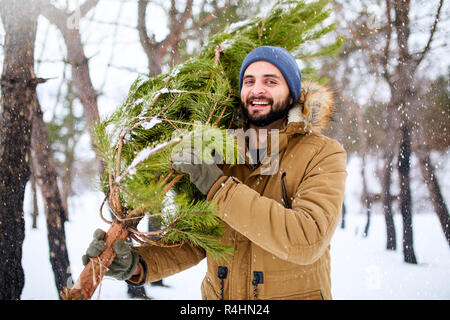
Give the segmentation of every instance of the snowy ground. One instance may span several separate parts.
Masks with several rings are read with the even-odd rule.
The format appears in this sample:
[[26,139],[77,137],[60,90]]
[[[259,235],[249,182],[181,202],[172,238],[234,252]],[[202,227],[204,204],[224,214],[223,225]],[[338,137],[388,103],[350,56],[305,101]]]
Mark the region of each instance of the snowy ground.
[[[401,249],[401,236],[402,228],[400,215],[395,216],[399,250],[392,252],[385,251],[385,228],[384,217],[380,214],[373,214],[368,237],[361,237],[366,221],[365,216],[358,213],[359,207],[357,196],[360,184],[358,174],[358,163],[355,159],[349,163],[346,202],[348,209],[345,229],[337,229],[331,245],[332,267],[332,288],[334,298],[339,300],[356,299],[450,299],[450,251],[436,216],[427,205],[418,206],[421,211],[413,216],[414,246],[419,265],[404,264]],[[26,235],[23,250],[23,265],[25,272],[25,285],[21,299],[58,299],[49,260],[45,220],[43,214],[38,217],[38,229],[31,229],[31,221],[27,205],[30,201],[26,197]],[[91,240],[93,231],[97,228],[107,229],[107,225],[98,217],[98,209],[104,196],[97,192],[87,192],[71,199],[71,221],[66,224],[66,233],[73,278],[77,278],[82,269],[81,256]],[[200,284],[206,269],[206,264],[203,260],[199,265],[164,280],[168,288],[164,288],[149,286],[145,288],[152,299],[200,299]],[[92,299],[128,299],[126,286],[124,282],[106,278]],[[450,164],[447,160],[440,168],[440,176],[448,205],[450,201],[448,194],[449,169]],[[422,185],[418,184],[416,191],[421,192]],[[381,210],[375,204],[374,211]]]

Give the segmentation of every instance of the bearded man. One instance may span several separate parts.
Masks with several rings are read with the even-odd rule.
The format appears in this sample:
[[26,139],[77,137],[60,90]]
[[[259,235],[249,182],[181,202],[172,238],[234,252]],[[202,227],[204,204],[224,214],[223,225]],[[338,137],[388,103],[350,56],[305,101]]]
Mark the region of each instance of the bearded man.
[[[227,262],[218,263],[201,248],[188,244],[173,248],[163,248],[146,244],[132,249],[117,240],[117,256],[107,274],[135,285],[156,281],[184,270],[207,258],[207,271],[201,286],[202,299],[331,299],[330,256],[330,242],[339,220],[344,194],[346,174],[346,152],[338,142],[321,134],[320,130],[327,125],[333,106],[332,94],[325,88],[313,83],[301,82],[301,73],[293,56],[283,48],[264,46],[251,51],[242,63],[239,78],[243,116],[245,120],[244,130],[253,130],[255,139],[251,139],[248,146],[250,155],[245,163],[231,166],[226,164],[219,166],[213,163],[185,163],[173,156],[173,168],[190,175],[191,180],[206,197],[218,205],[225,228],[222,242],[234,248],[234,253]],[[96,239],[85,257],[98,255],[102,250],[102,232],[96,231]],[[266,171],[269,157],[271,169],[276,162],[275,170]],[[194,156],[195,149],[186,150]],[[277,139],[271,139],[276,133]]]

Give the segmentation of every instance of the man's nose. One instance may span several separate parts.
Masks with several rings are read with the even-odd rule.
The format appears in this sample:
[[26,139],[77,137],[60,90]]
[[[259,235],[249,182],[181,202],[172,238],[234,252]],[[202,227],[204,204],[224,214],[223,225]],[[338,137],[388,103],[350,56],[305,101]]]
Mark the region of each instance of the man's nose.
[[252,89],[251,96],[256,97],[261,96],[265,96],[266,94],[266,89],[265,91],[264,87],[255,87]]
[[254,95],[256,96],[259,95],[264,94],[266,91],[264,86],[262,82],[257,81],[254,85],[251,92],[253,96]]

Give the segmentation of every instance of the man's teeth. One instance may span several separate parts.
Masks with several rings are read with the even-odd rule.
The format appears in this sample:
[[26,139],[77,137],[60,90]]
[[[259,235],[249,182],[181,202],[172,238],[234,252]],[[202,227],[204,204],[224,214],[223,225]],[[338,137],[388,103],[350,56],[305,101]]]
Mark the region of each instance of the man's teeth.
[[253,105],[266,105],[269,103],[265,102],[252,102]]

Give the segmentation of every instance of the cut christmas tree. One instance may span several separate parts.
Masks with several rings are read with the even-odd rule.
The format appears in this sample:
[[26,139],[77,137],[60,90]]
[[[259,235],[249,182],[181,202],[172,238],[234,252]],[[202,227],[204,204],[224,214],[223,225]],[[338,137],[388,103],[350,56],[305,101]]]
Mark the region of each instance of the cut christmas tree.
[[[233,251],[220,242],[222,223],[217,217],[214,203],[206,201],[204,197],[189,180],[189,176],[177,172],[171,168],[171,155],[181,140],[201,141],[199,148],[206,154],[211,155],[211,150],[230,150],[235,142],[226,130],[242,126],[240,107],[238,79],[240,66],[246,55],[256,47],[267,45],[284,47],[299,59],[334,54],[344,42],[340,37],[329,45],[321,46],[313,53],[304,47],[333,30],[335,24],[326,24],[325,20],[331,15],[327,0],[315,1],[278,1],[265,16],[260,16],[229,26],[226,30],[211,37],[199,54],[164,74],[148,79],[139,78],[133,84],[123,104],[110,116],[95,126],[97,152],[105,164],[105,171],[101,178],[101,186],[113,218],[110,228],[105,237],[107,247],[99,257],[91,259],[73,288],[61,293],[64,299],[90,299],[115,256],[112,246],[113,241],[130,237],[139,243],[161,246],[179,246],[187,242],[201,247],[217,260],[227,259]],[[139,231],[138,223],[145,215],[157,217],[161,224],[161,230],[149,232]],[[235,163],[238,156],[236,151],[222,154],[226,163]],[[308,79],[308,73],[303,70],[303,77]]]

